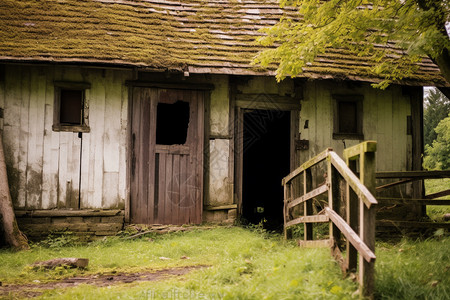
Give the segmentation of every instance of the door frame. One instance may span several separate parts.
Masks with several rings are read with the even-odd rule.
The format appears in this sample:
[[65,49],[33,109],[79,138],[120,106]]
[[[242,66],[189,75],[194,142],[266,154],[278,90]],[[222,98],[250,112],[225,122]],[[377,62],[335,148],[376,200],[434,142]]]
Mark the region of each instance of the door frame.
[[[180,83],[150,82],[135,80],[125,81],[125,85],[128,87],[127,124],[127,141],[126,150],[127,154],[126,171],[126,197],[124,205],[125,221],[126,224],[130,224],[131,193],[131,175],[133,151],[132,146],[132,126],[131,126],[133,118],[133,92],[134,88],[153,88],[166,89],[189,90],[193,90],[204,91],[204,104],[203,102],[204,112],[203,118],[204,126],[203,132],[204,140],[204,148],[208,147],[206,143],[209,139],[209,129],[207,126],[209,123],[209,117],[210,93],[214,88],[214,84],[191,84],[184,82]],[[205,172],[203,171],[202,177],[203,193],[201,206],[203,206],[203,202],[205,187]],[[204,166],[206,162],[204,154],[203,161]]]
[[[235,149],[234,154],[234,183],[235,202],[237,205],[237,213],[238,217],[243,216],[243,201],[242,197],[243,193],[243,140],[244,118],[244,114],[246,110],[256,109],[265,110],[278,110],[290,112],[290,171],[294,170],[298,164],[299,157],[297,154],[295,142],[300,139],[299,126],[300,106],[300,100],[297,98],[268,94],[262,94],[260,101],[248,100],[250,97],[244,94],[236,95],[235,105],[235,112],[234,145]],[[269,99],[269,101],[265,101],[264,99]]]

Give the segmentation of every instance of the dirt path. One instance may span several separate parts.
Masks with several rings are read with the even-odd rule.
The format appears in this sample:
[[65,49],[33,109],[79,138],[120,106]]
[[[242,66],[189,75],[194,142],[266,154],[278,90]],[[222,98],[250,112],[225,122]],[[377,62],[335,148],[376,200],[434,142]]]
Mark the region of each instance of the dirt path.
[[73,287],[83,284],[88,284],[100,287],[108,286],[117,284],[147,281],[156,281],[165,279],[168,277],[177,276],[181,276],[186,274],[193,270],[208,267],[204,265],[196,265],[198,266],[193,266],[165,269],[161,270],[136,273],[123,273],[108,275],[92,275],[84,277],[74,277],[52,282],[31,284],[15,284],[0,286],[0,297],[2,298],[11,294],[17,296],[30,298],[39,296],[46,290]]

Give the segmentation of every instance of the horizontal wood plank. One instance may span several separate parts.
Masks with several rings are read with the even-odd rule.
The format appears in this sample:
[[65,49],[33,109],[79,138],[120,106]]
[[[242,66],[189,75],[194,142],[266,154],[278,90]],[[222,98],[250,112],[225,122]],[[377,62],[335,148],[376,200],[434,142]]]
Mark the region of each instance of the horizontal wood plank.
[[286,227],[288,227],[302,223],[324,223],[329,222],[329,220],[328,216],[324,215],[316,215],[312,216],[305,216],[297,218],[286,223]]
[[353,229],[347,224],[345,220],[334,211],[327,206],[325,209],[326,214],[330,219],[339,229],[364,258],[367,262],[371,262],[375,261],[376,257],[373,251],[371,251],[365,243],[361,239]]
[[288,209],[293,207],[304,202],[309,200],[315,197],[328,191],[329,187],[328,188],[328,184],[323,184],[323,185],[306,194],[299,197],[291,201],[288,205]]
[[283,186],[301,173],[305,170],[309,168],[326,159],[328,155],[332,149],[328,148],[313,158],[304,163],[299,167],[290,173],[290,174],[283,178],[282,183]]
[[344,158],[349,158],[347,159],[351,160],[363,153],[370,152],[376,152],[377,146],[377,142],[375,141],[366,141],[364,142],[359,144],[345,149],[343,154]]
[[450,176],[450,171],[410,171],[392,172],[388,171],[390,172],[377,172],[376,174],[376,178],[378,179],[399,178],[409,178],[428,179],[449,178]]
[[16,217],[75,217],[82,217],[99,216],[99,217],[106,216],[104,217],[110,216],[123,215],[125,211],[121,210],[94,210],[37,210],[32,211],[28,210],[16,210],[15,213]]
[[336,169],[344,178],[351,187],[358,197],[363,200],[364,204],[369,208],[373,205],[377,203],[376,199],[364,185],[360,181],[352,171],[348,167],[340,157],[334,152],[329,152],[331,162]]
[[384,198],[378,197],[377,199],[379,203],[383,205],[394,204],[399,204],[430,205],[450,205],[450,199],[434,199],[436,200],[428,199],[413,199],[393,198]]
[[308,240],[306,241],[302,240],[298,240],[298,246],[306,248],[315,248],[326,247],[330,247],[332,243],[330,239],[327,239],[323,240]]
[[214,206],[205,206],[204,209],[209,211],[218,210],[224,210],[233,209],[237,209],[237,204],[232,204],[228,205]]
[[384,220],[379,220],[375,223],[377,227],[382,226],[390,226],[402,228],[443,228],[450,229],[450,222],[432,222],[410,221],[404,221]]

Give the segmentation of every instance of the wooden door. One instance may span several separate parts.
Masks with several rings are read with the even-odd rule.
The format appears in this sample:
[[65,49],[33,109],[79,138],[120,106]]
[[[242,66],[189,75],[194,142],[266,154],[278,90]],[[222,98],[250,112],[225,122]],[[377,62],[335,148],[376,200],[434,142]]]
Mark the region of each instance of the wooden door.
[[131,114],[131,144],[130,217],[132,223],[151,224],[178,224],[201,223],[202,219],[204,124],[204,91],[150,88],[142,88],[134,87]]

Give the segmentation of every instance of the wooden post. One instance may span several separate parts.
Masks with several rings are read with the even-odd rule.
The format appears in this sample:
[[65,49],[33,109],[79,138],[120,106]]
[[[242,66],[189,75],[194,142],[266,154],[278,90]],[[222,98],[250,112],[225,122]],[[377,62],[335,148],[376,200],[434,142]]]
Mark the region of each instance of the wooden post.
[[[367,245],[369,249],[375,252],[375,208],[370,209],[360,200],[360,239]],[[376,186],[375,181],[376,164],[375,163],[375,152],[362,152],[360,155],[360,177],[361,183],[365,185],[370,192],[374,195]],[[373,300],[374,284],[374,272],[375,274],[374,262],[367,262],[360,254],[359,261],[359,277],[363,295]]]
[[[312,186],[312,176],[311,169],[309,168],[304,171],[304,194],[305,194],[311,190]],[[311,223],[304,223],[304,240],[313,240],[313,224]],[[304,202],[304,216],[312,215],[312,200],[309,200]]]
[[[348,183],[346,183],[346,221],[355,232],[358,232],[358,219],[359,203],[358,198],[354,191],[350,187]],[[357,266],[357,257],[358,257],[356,248],[351,244],[349,240],[346,240],[346,248],[347,250],[346,263],[349,272],[356,272]],[[350,169],[356,174],[356,160],[349,160],[347,157],[346,162]]]
[[287,239],[291,239],[292,237],[292,231],[286,227],[286,225],[289,220],[289,211],[288,206],[290,197],[289,192],[290,194],[291,188],[290,190],[291,183],[285,183],[284,186],[284,207],[283,211],[284,227],[284,238]]
[[[339,214],[340,206],[340,195],[341,197],[339,182],[339,173],[332,165],[329,160],[327,168],[327,180],[329,185],[328,198],[329,203],[328,204],[330,208]],[[332,238],[336,247],[340,250],[341,236],[340,230],[338,228],[333,222],[330,222],[330,238]]]

